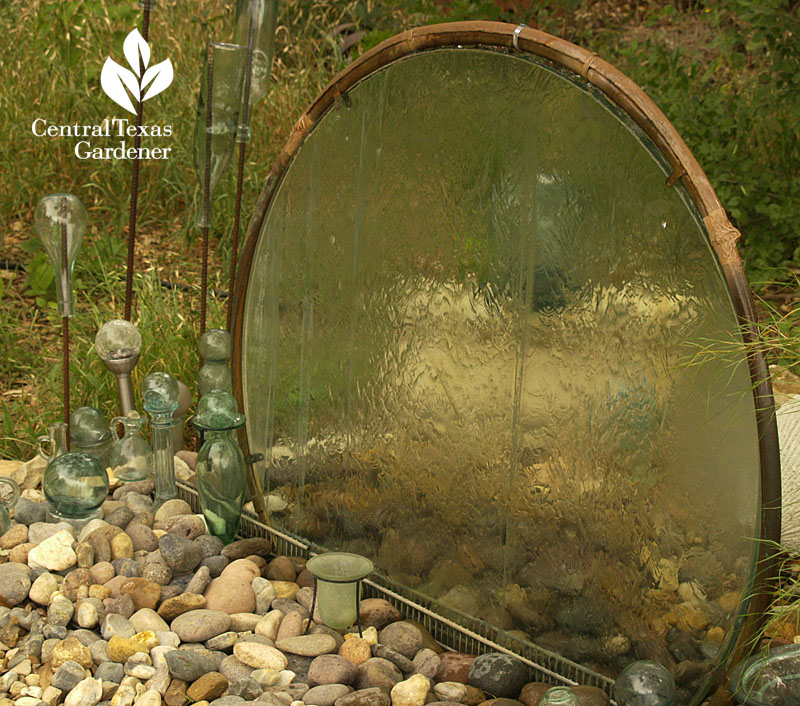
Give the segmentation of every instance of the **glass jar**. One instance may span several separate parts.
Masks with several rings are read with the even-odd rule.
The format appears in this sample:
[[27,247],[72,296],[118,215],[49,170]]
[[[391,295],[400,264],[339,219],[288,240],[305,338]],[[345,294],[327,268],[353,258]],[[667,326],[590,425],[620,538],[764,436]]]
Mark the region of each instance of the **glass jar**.
[[0,498],[0,534],[4,534],[10,527],[11,522],[10,517],[10,512],[14,507],[20,496],[20,490],[19,486],[13,479],[5,477],[0,477],[0,485],[7,485],[10,489],[7,497]]
[[70,443],[69,448],[71,452],[89,454],[95,457],[104,469],[108,466],[109,453],[112,443],[112,436],[104,415],[97,409],[86,406],[74,410],[70,416]]
[[116,426],[121,423],[124,428],[124,435],[112,444],[109,457],[109,465],[117,479],[126,482],[133,482],[147,479],[154,470],[154,455],[150,446],[140,433],[146,419],[133,410],[124,417],[117,417],[112,420],[111,427],[112,434],[116,435]]
[[[49,463],[57,457],[67,452],[68,426],[65,422],[59,422],[49,426],[49,435],[44,435],[37,438],[36,443],[37,453],[45,462]],[[51,445],[47,453],[44,446],[48,444]]]
[[574,692],[568,687],[553,687],[547,691],[539,702],[539,706],[580,706],[580,702]]
[[234,540],[239,526],[246,488],[247,474],[244,458],[234,434],[235,430],[245,424],[246,418],[237,412],[235,400],[229,392],[215,391],[204,396],[198,405],[198,411],[192,421],[194,427],[204,435],[204,442],[197,456],[195,471],[200,502],[210,533],[218,537],[227,544]]
[[71,451],[57,457],[48,464],[43,477],[42,486],[46,498],[50,505],[52,513],[56,518],[85,519],[93,516],[107,498],[109,483],[107,473],[95,456],[85,453]]

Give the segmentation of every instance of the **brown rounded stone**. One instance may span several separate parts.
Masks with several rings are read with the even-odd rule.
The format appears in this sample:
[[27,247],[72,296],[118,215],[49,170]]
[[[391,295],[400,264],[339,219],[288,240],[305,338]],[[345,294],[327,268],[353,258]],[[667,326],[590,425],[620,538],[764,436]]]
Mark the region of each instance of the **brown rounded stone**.
[[179,595],[165,600],[159,608],[157,612],[165,621],[170,622],[175,618],[184,613],[205,608],[206,604],[206,600],[202,595],[190,593],[183,593]]
[[187,683],[177,678],[173,678],[164,695],[164,703],[168,706],[187,706],[190,702],[190,701],[187,695]]
[[338,650],[338,654],[356,665],[361,665],[372,657],[371,651],[371,647],[367,641],[359,637],[355,637],[345,640]]
[[71,601],[76,601],[78,596],[78,591],[80,587],[84,586],[88,588],[93,582],[91,577],[90,570],[79,568],[69,572],[65,577],[62,587],[62,591],[67,598]]
[[23,543],[27,542],[28,536],[28,529],[26,525],[22,524],[18,524],[13,526],[0,537],[0,549],[5,549],[9,550]]
[[194,701],[200,701],[202,700],[211,701],[222,695],[228,686],[228,681],[223,675],[218,672],[209,672],[198,679],[189,687],[186,693],[188,697]]
[[132,559],[134,554],[134,547],[131,538],[123,532],[114,536],[110,541],[112,560],[127,558]]
[[270,562],[266,567],[265,578],[272,580],[294,582],[297,577],[294,565],[290,558],[286,556],[278,556]]
[[9,561],[17,563],[27,564],[27,560],[29,551],[34,548],[35,545],[31,543],[26,542],[16,546],[9,551]]
[[359,610],[362,626],[366,627],[373,626],[379,630],[391,623],[402,620],[399,610],[392,604],[385,599],[377,598],[369,598],[361,601]]
[[133,577],[125,580],[119,590],[121,596],[130,594],[136,610],[147,608],[155,610],[161,597],[161,585],[147,579],[138,577]]
[[434,679],[438,682],[443,682],[452,681],[466,684],[468,681],[469,670],[476,656],[454,652],[446,652],[440,655],[440,667]]

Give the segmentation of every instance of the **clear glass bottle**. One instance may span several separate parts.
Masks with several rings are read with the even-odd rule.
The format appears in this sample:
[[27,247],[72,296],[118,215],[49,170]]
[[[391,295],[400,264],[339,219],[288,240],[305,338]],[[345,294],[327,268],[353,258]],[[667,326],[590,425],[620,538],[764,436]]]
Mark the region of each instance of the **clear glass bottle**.
[[95,456],[85,453],[71,451],[60,455],[50,462],[44,473],[42,485],[45,496],[49,503],[53,515],[58,518],[85,519],[94,516],[107,497],[109,485],[107,473]]
[[108,458],[112,442],[112,436],[104,415],[98,410],[92,407],[84,406],[73,411],[70,417],[70,442],[69,447],[70,451],[78,453],[87,453],[95,457],[104,469],[108,466]]
[[0,534],[5,533],[10,527],[11,522],[10,517],[10,513],[20,496],[20,490],[19,486],[13,479],[5,477],[0,477],[0,485],[7,485],[10,489],[9,497],[0,499]]
[[239,526],[246,488],[247,474],[244,458],[235,436],[235,430],[245,424],[246,418],[237,412],[235,398],[228,392],[218,390],[203,397],[198,405],[198,411],[192,421],[194,427],[204,435],[204,442],[197,456],[196,465],[197,486],[203,513],[210,532],[227,544],[234,540]]
[[553,687],[546,692],[539,703],[539,706],[580,706],[580,702],[574,692],[568,687]]
[[[49,463],[57,457],[68,451],[67,443],[68,439],[68,425],[62,421],[49,426],[49,435],[44,435],[37,438],[36,442],[36,446],[38,454],[43,460]],[[46,443],[50,445],[49,453],[45,451]]]
[[126,482],[133,482],[147,479],[152,473],[155,467],[153,450],[141,434],[142,427],[146,419],[138,414],[134,409],[122,417],[117,417],[112,420],[111,427],[112,435],[116,435],[117,424],[122,424],[124,428],[124,435],[113,443],[111,449],[109,457],[109,465],[117,479]]
[[198,344],[198,350],[203,363],[198,376],[199,390],[201,397],[216,390],[232,393],[232,382],[229,364],[232,350],[231,337],[229,333],[221,329],[208,329],[200,338]]
[[164,372],[155,372],[146,377],[142,385],[142,397],[144,401],[144,408],[150,416],[155,470],[155,489],[154,508],[169,500],[178,496],[175,477],[173,439],[172,440],[173,413],[178,407],[179,386],[175,378]]

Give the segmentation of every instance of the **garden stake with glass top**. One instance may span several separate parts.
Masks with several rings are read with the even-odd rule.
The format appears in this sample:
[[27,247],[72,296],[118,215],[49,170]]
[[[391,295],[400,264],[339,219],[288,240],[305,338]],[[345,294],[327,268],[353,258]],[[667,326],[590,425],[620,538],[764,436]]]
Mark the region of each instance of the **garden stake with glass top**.
[[202,188],[202,203],[196,222],[202,229],[201,314],[201,335],[205,332],[207,307],[209,231],[211,224],[211,198],[213,190],[229,164],[232,156],[236,122],[241,103],[241,91],[246,62],[246,48],[240,45],[220,43],[210,43],[207,47],[202,85],[199,97],[194,149],[195,166]]
[[69,319],[74,313],[74,307],[72,285],[72,273],[76,256],[85,232],[87,217],[85,209],[79,199],[71,194],[54,194],[42,197],[36,207],[34,214],[34,230],[50,260],[55,271],[57,284],[56,289],[58,307],[62,320],[62,361],[64,421],[68,426],[70,422],[69,337]]
[[[129,228],[127,248],[126,282],[125,299],[125,312],[124,317],[128,322],[131,318],[133,287],[133,281],[138,195],[139,165],[139,152],[141,145],[141,132],[143,108],[143,100],[138,100],[136,115],[136,133],[134,137],[134,155],[132,167],[130,207],[129,214]],[[142,27],[141,36],[146,43],[149,37],[150,11],[156,0],[139,0],[139,5],[143,12],[142,17]],[[140,76],[144,69],[144,63],[140,56]]]
[[235,25],[234,42],[247,47],[247,64],[244,78],[243,97],[236,140],[239,144],[236,191],[229,282],[229,296],[227,304],[226,328],[230,331],[231,327],[238,255],[241,207],[246,148],[250,138],[250,122],[253,106],[266,94],[274,51],[274,37],[277,14],[277,0],[238,0]]

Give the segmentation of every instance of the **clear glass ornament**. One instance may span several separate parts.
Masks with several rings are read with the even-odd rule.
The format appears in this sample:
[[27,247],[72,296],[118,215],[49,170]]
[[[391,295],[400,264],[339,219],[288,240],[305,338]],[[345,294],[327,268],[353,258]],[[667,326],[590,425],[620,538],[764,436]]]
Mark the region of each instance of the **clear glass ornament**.
[[580,702],[574,692],[568,687],[553,687],[546,692],[539,703],[539,706],[581,706]]
[[141,434],[142,426],[146,420],[134,410],[127,413],[126,417],[115,417],[111,423],[111,430],[115,435],[117,424],[122,424],[124,428],[124,435],[112,444],[109,459],[109,466],[116,477],[125,482],[133,482],[147,479],[153,471],[155,466],[153,450]]
[[[37,438],[36,443],[37,452],[40,457],[48,463],[68,451],[68,435],[69,429],[67,424],[63,422],[53,424],[49,428],[49,435],[44,435]],[[44,449],[46,444],[49,444],[49,450]]]
[[234,147],[236,128],[240,108],[242,87],[247,58],[247,48],[235,44],[211,43],[207,46],[194,135],[194,165],[200,184],[201,199],[195,222],[198,227],[211,227],[210,207],[211,197],[216,186],[230,163]]
[[800,645],[792,644],[771,649],[764,653],[757,654],[739,664],[734,670],[730,678],[731,690],[737,702],[749,706],[794,706],[800,703]]
[[642,660],[631,663],[620,672],[615,683],[614,694],[618,706],[675,706],[677,697],[677,689],[673,678],[669,671],[659,663],[648,660]]
[[87,222],[87,215],[84,207],[78,198],[71,194],[60,193],[45,196],[40,199],[34,212],[34,230],[50,260],[56,275],[56,292],[59,314],[63,317],[71,317],[74,313],[72,278],[75,259],[85,233]]
[[238,0],[235,20],[234,43],[247,47],[249,74],[245,73],[245,87],[243,93],[247,93],[247,101],[243,100],[240,122],[237,134],[237,142],[247,142],[250,138],[250,122],[254,105],[265,96],[268,91],[271,68],[275,52],[275,30],[277,19],[277,0]]
[[137,328],[129,321],[117,319],[107,322],[99,329],[95,339],[95,346],[98,354],[108,369],[117,376],[119,394],[122,414],[125,415],[134,408],[133,397],[130,378],[130,374],[138,362],[142,341],[141,336]]
[[108,456],[112,442],[112,436],[104,415],[98,410],[92,407],[85,406],[74,410],[70,417],[70,451],[78,453],[87,453],[95,457],[100,463],[104,470],[108,464]]
[[202,397],[216,390],[221,390],[227,392],[232,392],[232,381],[229,364],[232,348],[231,337],[229,333],[221,329],[208,329],[200,338],[198,344],[198,350],[203,363],[198,375],[199,392]]
[[235,436],[235,430],[245,424],[246,418],[237,412],[235,399],[225,391],[218,390],[203,397],[198,405],[198,411],[192,421],[194,427],[204,435],[204,442],[197,456],[196,465],[197,486],[203,513],[211,533],[226,543],[233,541],[239,526],[246,488],[247,474],[244,458]]
[[144,408],[150,416],[155,469],[155,492],[154,505],[158,506],[178,496],[175,476],[173,438],[172,440],[173,412],[178,408],[179,387],[175,378],[164,372],[155,372],[146,377],[141,387]]
[[107,497],[109,485],[107,473],[95,456],[85,453],[71,451],[55,458],[47,467],[43,477],[42,486],[45,496],[49,503],[53,516],[71,519],[84,519],[93,515],[100,507]]

